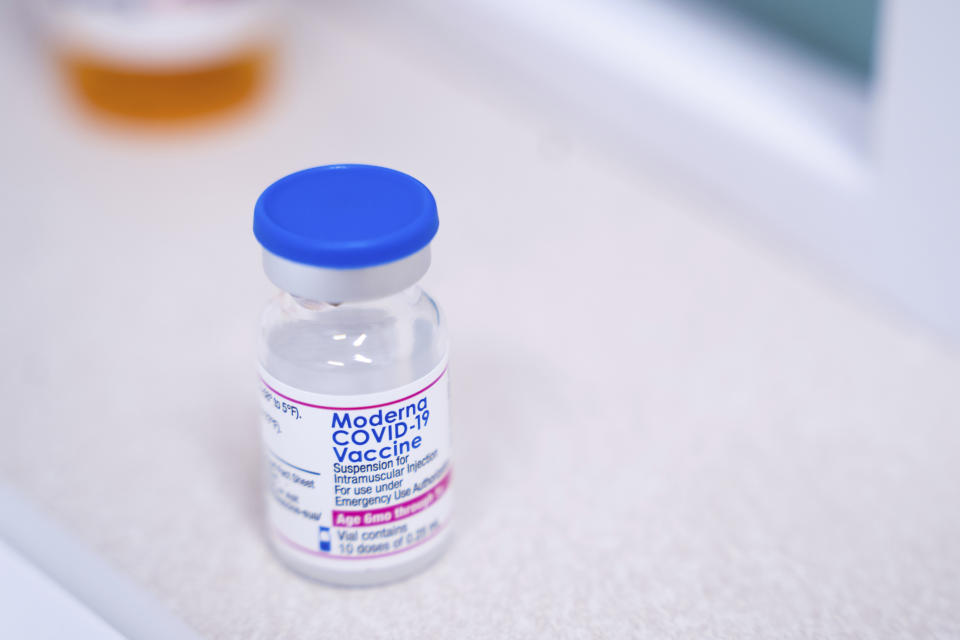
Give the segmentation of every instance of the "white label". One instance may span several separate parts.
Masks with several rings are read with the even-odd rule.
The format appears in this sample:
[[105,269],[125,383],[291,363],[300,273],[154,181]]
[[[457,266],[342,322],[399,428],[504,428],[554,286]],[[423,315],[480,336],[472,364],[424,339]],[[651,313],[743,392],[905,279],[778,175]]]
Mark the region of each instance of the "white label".
[[344,570],[391,566],[427,552],[440,538],[449,523],[452,503],[448,385],[445,358],[429,375],[402,387],[375,394],[336,396],[304,392],[278,381],[261,367],[262,425],[267,469],[266,480],[268,525],[273,529],[275,539],[314,564]]

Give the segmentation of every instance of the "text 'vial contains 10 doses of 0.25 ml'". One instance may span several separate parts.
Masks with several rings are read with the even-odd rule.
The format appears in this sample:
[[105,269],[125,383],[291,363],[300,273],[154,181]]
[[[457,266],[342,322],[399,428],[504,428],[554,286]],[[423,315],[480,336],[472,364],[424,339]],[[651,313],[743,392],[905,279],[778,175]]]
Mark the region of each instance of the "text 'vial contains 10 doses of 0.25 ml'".
[[427,566],[442,553],[451,531],[451,454],[445,322],[437,303],[416,284],[430,265],[430,243],[439,228],[435,200],[424,184],[401,172],[368,165],[331,165],[304,170],[279,179],[262,193],[255,207],[254,232],[263,249],[263,266],[268,278],[284,292],[264,310],[259,354],[268,531],[277,555],[297,572],[322,581],[345,585],[368,585],[404,578]]

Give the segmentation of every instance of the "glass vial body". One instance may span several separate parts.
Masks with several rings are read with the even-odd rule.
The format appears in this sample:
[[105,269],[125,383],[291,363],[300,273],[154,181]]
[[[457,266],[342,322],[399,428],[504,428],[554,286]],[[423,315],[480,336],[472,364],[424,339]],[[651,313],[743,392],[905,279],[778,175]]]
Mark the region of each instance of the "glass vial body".
[[448,341],[440,306],[417,284],[398,292],[375,300],[332,303],[310,300],[283,293],[270,302],[263,312],[259,349],[264,409],[265,489],[268,535],[279,558],[296,572],[329,583],[354,586],[370,585],[402,579],[424,568],[441,554],[449,537],[450,469],[449,424],[447,420],[446,364]]

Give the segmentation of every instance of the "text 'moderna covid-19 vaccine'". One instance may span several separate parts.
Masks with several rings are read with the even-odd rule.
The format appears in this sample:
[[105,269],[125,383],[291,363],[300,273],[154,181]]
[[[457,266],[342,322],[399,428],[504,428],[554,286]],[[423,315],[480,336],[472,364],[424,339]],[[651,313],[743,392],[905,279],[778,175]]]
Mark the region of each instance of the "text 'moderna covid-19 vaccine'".
[[279,557],[297,572],[325,582],[347,585],[368,585],[404,578],[425,567],[441,554],[449,537],[452,498],[446,326],[439,307],[417,284],[430,265],[430,243],[439,228],[436,204],[431,192],[418,180],[398,171],[367,165],[332,165],[303,170],[280,179],[265,190],[255,206],[254,233],[263,248],[263,267],[269,279],[283,291],[263,312],[259,356],[267,523],[270,538]]

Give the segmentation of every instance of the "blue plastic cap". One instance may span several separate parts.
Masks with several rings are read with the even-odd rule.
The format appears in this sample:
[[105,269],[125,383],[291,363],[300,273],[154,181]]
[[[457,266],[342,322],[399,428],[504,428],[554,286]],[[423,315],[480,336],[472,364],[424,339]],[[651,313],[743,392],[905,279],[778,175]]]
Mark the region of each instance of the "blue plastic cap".
[[267,251],[288,260],[313,266],[338,269],[355,269],[393,262],[413,254],[427,246],[438,231],[439,222],[434,197],[425,185],[407,174],[378,166],[353,164],[314,167],[291,174],[271,184],[259,197],[254,211],[254,236]]

